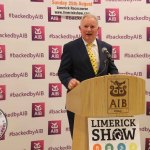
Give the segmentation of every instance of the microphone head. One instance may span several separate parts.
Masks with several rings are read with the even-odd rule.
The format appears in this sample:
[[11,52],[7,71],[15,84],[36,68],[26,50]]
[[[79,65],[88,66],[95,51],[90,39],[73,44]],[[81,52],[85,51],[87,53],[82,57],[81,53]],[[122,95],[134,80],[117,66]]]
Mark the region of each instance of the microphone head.
[[111,55],[105,46],[104,48],[103,46],[102,51],[102,52],[106,54],[107,58],[110,60],[112,60]]
[[103,54],[104,53],[108,52],[107,48],[105,47],[103,47],[102,50]]

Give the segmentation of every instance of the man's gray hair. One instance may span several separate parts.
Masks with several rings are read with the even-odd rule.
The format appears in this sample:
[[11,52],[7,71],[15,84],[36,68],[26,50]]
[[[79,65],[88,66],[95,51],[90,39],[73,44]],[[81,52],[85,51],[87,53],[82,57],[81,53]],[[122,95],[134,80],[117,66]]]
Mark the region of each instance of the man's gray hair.
[[98,26],[98,18],[94,15],[90,13],[86,14],[82,17],[82,18],[80,22],[80,25],[82,21],[86,18],[90,17],[95,19],[97,23]]

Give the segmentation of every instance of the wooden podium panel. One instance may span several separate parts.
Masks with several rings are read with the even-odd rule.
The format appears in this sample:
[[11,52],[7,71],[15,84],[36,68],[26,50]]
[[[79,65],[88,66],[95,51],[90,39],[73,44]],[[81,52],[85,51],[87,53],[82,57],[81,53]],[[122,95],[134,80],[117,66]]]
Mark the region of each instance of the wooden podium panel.
[[73,137],[72,150],[89,150],[88,139],[88,128],[87,117],[84,117],[79,115],[75,115],[74,130]]
[[137,77],[133,76],[121,75],[108,75],[106,76],[97,77],[90,79],[86,80],[80,83],[77,87],[70,91],[67,95],[67,99],[66,106],[67,110],[71,111],[75,113],[75,117],[74,132],[72,150],[88,150],[88,131],[87,126],[88,128],[87,119],[89,117],[115,117],[132,116],[141,114],[145,113],[145,83],[144,79]]
[[[66,106],[67,110],[69,110],[79,115],[91,117],[102,117],[131,116],[135,115],[142,114],[145,112],[145,83],[144,79],[133,76],[121,75],[109,75],[107,76],[97,77],[83,81],[83,82],[67,94],[67,99]],[[114,91],[114,95],[110,95],[111,91]],[[118,95],[118,91],[120,92]]]

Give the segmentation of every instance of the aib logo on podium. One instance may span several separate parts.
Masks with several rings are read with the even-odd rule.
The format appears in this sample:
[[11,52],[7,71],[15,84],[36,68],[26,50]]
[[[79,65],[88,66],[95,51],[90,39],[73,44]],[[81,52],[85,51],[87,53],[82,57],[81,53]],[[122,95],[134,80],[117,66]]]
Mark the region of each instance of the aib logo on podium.
[[44,150],[44,140],[41,140],[37,141],[32,141],[31,144],[31,150]]
[[105,10],[106,14],[106,22],[111,23],[118,23],[119,21],[119,9],[115,9],[113,8],[111,9],[109,8]]
[[128,110],[129,106],[127,105],[129,105],[128,98],[128,79],[123,79],[119,78],[121,79],[109,79],[108,82],[108,88],[109,86],[108,91],[108,113],[126,113],[130,110]]

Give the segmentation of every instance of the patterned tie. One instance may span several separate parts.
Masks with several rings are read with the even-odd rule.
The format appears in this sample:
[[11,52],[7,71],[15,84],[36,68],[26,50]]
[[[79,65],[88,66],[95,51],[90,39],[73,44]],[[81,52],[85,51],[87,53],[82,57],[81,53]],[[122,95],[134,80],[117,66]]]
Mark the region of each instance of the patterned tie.
[[94,44],[91,43],[86,45],[87,50],[91,63],[93,67],[93,69],[95,73],[95,76],[97,74],[98,70],[98,66],[96,60],[96,58],[92,50],[92,45]]

